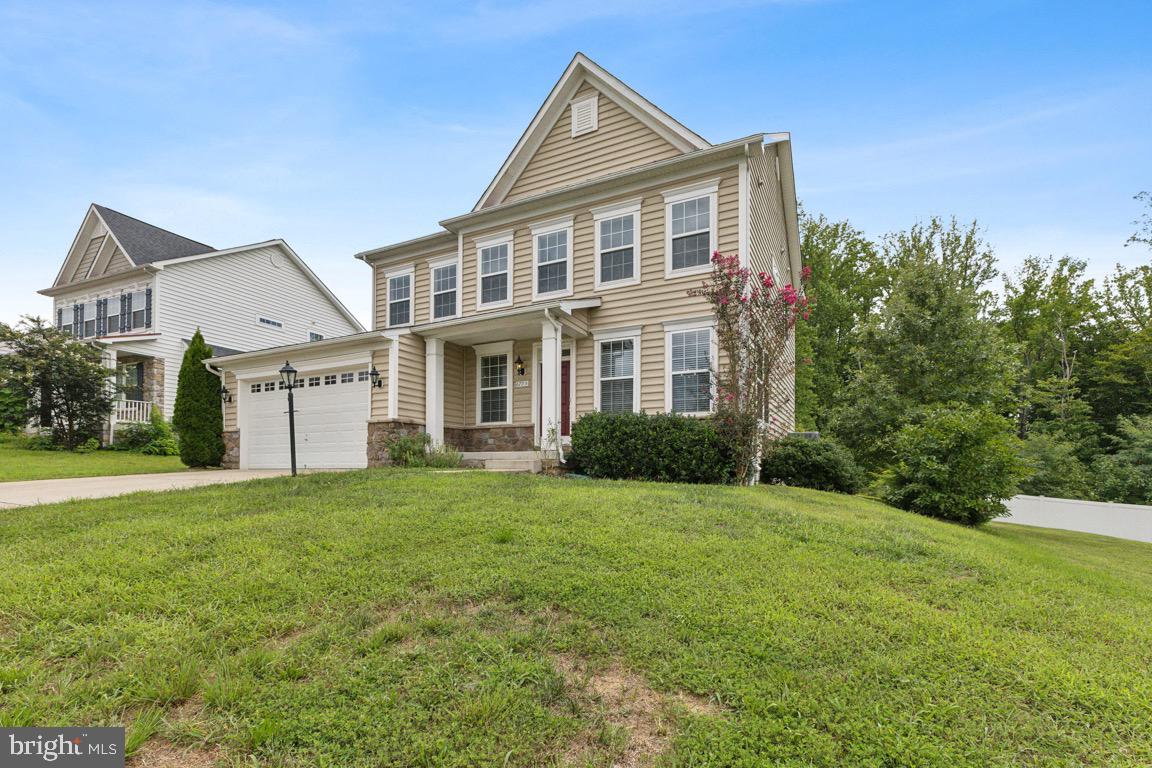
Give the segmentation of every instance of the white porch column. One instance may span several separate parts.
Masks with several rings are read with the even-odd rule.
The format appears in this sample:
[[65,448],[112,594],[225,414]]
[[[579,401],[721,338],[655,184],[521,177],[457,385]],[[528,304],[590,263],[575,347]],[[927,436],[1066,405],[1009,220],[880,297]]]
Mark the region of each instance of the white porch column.
[[[107,346],[102,351],[102,364],[111,371],[109,385],[113,392],[114,401],[119,402],[121,396],[117,389],[118,384],[117,367],[118,356],[115,347]],[[112,445],[115,439],[116,417],[116,407],[115,403],[109,416],[107,428],[108,429],[107,444]]]
[[541,378],[540,387],[541,409],[540,441],[542,451],[558,451],[559,445],[561,422],[561,380],[562,334],[559,324],[548,317],[542,324],[541,365]]
[[435,446],[442,444],[444,440],[444,344],[442,339],[434,338],[425,338],[426,354],[426,388],[425,399],[426,403],[425,428]]

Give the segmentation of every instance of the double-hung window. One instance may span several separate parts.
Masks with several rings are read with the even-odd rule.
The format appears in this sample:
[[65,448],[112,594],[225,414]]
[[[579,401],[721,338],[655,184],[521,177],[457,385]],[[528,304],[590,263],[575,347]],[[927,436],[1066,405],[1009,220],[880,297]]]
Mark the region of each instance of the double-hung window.
[[640,338],[640,328],[607,331],[596,336],[597,357],[595,403],[597,409],[603,412],[634,412],[639,410],[639,388],[636,376],[639,360]]
[[477,305],[478,309],[505,306],[512,304],[512,294],[511,275],[513,260],[513,236],[511,232],[477,241],[478,278],[477,285]]
[[704,272],[710,269],[711,254],[716,250],[717,208],[718,181],[707,184],[665,192],[666,276]]
[[83,318],[83,330],[82,335],[85,337],[96,337],[96,333],[98,305],[96,301],[92,301],[84,303]]
[[131,312],[129,324],[131,329],[138,329],[147,327],[147,303],[148,297],[145,291],[135,291],[130,296],[130,306]]
[[510,377],[511,342],[476,347],[477,359],[477,388],[478,394],[477,411],[477,422],[482,424],[503,423],[510,421],[511,396]]
[[666,385],[666,406],[669,411],[688,414],[706,414],[712,411],[712,388],[711,373],[714,367],[714,348],[711,326],[684,327],[678,324],[666,325],[668,363]]
[[640,250],[639,233],[640,201],[592,210],[595,226],[596,248],[596,273],[595,284],[598,289],[638,283],[639,279],[639,256]]
[[457,262],[453,260],[430,264],[432,299],[432,320],[457,317],[458,313],[458,273]]
[[413,272],[406,272],[387,276],[388,306],[388,327],[406,326],[412,322],[412,292]]
[[542,297],[565,296],[572,294],[572,263],[571,254],[572,232],[572,217],[531,226],[534,246],[533,295],[534,300]]

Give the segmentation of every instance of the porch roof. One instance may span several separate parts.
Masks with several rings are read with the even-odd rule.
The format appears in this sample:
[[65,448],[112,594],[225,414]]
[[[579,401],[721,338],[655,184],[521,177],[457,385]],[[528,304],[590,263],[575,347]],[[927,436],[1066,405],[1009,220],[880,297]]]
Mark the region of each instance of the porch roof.
[[489,342],[540,337],[546,311],[562,325],[565,335],[582,338],[589,336],[587,310],[601,305],[601,299],[597,297],[588,299],[572,299],[538,303],[449,320],[418,324],[411,327],[411,331],[426,338],[434,338],[465,346]]

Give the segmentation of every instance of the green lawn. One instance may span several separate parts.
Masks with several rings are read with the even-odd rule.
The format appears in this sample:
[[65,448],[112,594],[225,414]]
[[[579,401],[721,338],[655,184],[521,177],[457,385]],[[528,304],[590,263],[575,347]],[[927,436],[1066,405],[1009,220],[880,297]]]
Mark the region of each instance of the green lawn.
[[1007,525],[971,530],[916,517],[867,500],[777,487],[746,489],[602,482],[497,474],[376,470],[300,477],[13,510],[0,516],[0,724],[129,724],[131,744],[154,758],[191,748],[181,764],[296,766],[487,766],[598,765],[727,766],[1059,766],[1152,765],[1152,546]]
[[182,471],[187,469],[177,457],[153,456],[117,451],[99,451],[84,453],[60,451],[28,450],[20,447],[18,439],[0,434],[0,482],[113,475],[135,474]]

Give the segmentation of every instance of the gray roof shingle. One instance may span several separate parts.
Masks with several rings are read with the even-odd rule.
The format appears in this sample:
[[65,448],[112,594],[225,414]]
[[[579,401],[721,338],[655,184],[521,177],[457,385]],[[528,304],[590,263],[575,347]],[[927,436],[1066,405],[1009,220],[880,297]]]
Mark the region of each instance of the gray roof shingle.
[[184,237],[95,203],[95,208],[131,260],[138,266],[151,263],[207,253],[215,251],[213,247]]

